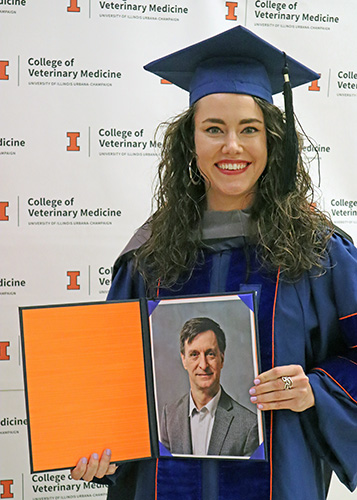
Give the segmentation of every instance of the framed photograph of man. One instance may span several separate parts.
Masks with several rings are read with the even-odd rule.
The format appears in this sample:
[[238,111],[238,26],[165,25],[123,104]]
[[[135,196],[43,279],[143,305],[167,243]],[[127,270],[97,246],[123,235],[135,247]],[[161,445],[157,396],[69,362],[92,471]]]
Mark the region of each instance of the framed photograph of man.
[[149,323],[151,340],[154,388],[159,441],[160,456],[178,456],[228,458],[266,460],[262,414],[250,401],[248,391],[259,372],[259,352],[255,305],[255,292],[244,292],[238,294],[201,297],[166,299],[148,301]]

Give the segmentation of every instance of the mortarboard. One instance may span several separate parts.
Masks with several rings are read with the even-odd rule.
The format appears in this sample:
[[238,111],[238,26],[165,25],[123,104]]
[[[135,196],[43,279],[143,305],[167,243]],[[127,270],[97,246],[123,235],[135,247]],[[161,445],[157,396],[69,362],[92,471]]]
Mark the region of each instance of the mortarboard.
[[242,26],[238,26],[229,30],[178,51],[156,60],[144,66],[145,69],[167,80],[190,93],[190,106],[206,95],[217,93],[234,93],[251,95],[262,98],[271,103],[273,95],[284,91],[286,121],[285,154],[285,165],[287,169],[286,182],[282,189],[283,193],[291,190],[295,182],[298,145],[294,124],[291,88],[319,79],[320,75],[303,65]]
[[319,75],[253,33],[241,25],[178,51],[147,64],[144,69],[153,73],[190,92],[190,105],[206,95],[213,93],[237,93],[258,96],[272,103],[272,95],[282,92],[284,81],[282,74],[284,66],[288,65],[291,86],[295,87],[318,79]]

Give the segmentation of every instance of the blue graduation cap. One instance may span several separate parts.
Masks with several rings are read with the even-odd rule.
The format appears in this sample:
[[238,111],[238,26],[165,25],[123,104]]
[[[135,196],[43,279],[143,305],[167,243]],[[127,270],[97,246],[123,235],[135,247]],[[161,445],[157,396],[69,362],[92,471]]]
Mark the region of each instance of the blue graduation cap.
[[167,80],[190,93],[190,105],[206,95],[214,93],[235,93],[251,95],[262,98],[272,103],[272,96],[283,91],[284,78],[283,69],[288,65],[291,86],[295,87],[317,79],[319,75],[242,26],[238,26],[229,30],[156,60],[144,66],[145,69]]
[[206,95],[217,93],[231,93],[244,94],[259,97],[271,103],[273,102],[273,95],[284,91],[286,123],[285,146],[285,155],[286,181],[282,187],[282,193],[287,193],[294,187],[298,154],[298,143],[295,130],[291,88],[319,79],[320,75],[289,56],[242,26],[238,26],[154,61],[144,66],[145,69],[169,81],[190,93],[190,106]]

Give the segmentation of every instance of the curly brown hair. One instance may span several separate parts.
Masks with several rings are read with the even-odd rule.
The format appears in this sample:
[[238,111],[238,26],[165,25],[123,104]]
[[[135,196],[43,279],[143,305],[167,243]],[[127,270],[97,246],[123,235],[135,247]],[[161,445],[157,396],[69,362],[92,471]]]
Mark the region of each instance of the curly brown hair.
[[[282,191],[285,120],[283,112],[275,106],[259,98],[253,97],[263,113],[267,135],[268,162],[265,169],[258,181],[258,188],[251,209],[251,225],[257,241],[257,251],[262,266],[269,271],[280,268],[283,278],[291,280],[298,279],[304,271],[310,270],[314,266],[322,270],[321,261],[326,250],[327,243],[332,233],[332,225],[328,217],[313,205],[314,193],[312,182],[301,156],[301,146],[298,159],[295,188],[287,194]],[[201,221],[203,213],[206,208],[206,184],[197,167],[194,140],[194,120],[196,104],[167,124],[163,142],[161,158],[158,169],[158,182],[154,199],[158,206],[152,217],[150,223],[152,233],[150,239],[136,251],[136,267],[150,286],[155,286],[160,278],[160,286],[171,287],[184,276],[188,279],[202,252]],[[191,165],[191,178],[189,172],[188,165]]]

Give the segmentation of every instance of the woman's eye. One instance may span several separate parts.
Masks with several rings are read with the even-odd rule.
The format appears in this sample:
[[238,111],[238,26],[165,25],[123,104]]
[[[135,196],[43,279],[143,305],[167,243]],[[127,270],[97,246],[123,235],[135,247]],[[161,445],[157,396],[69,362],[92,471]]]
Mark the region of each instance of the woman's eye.
[[209,133],[212,134],[218,134],[222,132],[220,128],[215,126],[212,126],[205,130]]
[[243,131],[244,134],[251,134],[256,132],[259,130],[255,127],[248,126],[250,127],[246,127]]

